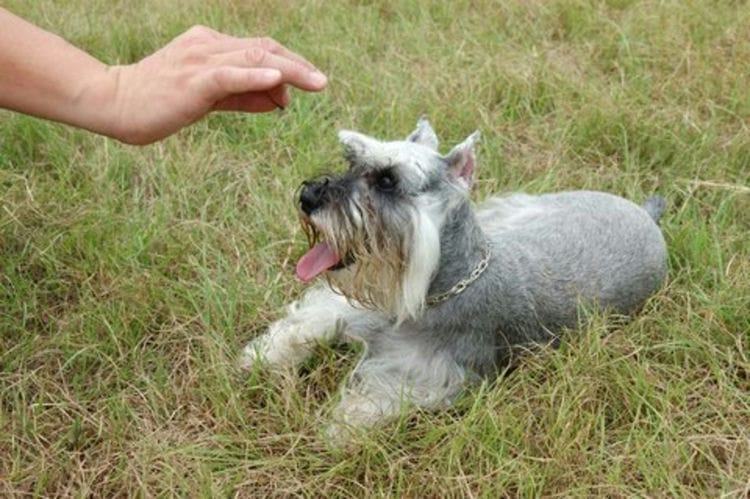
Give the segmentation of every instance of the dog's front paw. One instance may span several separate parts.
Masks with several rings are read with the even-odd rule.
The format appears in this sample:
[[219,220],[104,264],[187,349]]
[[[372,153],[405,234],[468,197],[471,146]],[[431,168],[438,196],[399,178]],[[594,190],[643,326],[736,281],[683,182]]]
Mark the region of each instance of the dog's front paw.
[[300,331],[300,325],[294,323],[290,324],[285,321],[278,321],[270,326],[267,332],[247,344],[243,350],[239,360],[239,365],[241,369],[249,370],[259,364],[269,367],[274,370],[285,371],[292,369],[302,362],[309,354],[311,350],[310,342],[306,340]]
[[262,365],[266,363],[266,354],[265,354],[267,339],[265,334],[254,339],[245,346],[240,355],[238,361],[238,367],[241,369],[250,371],[257,365]]
[[357,440],[357,435],[364,435],[363,429],[338,421],[333,421],[324,427],[323,434],[326,443],[330,448],[339,449],[344,449],[356,446]]
[[338,406],[334,409],[331,422],[325,430],[325,435],[329,443],[334,446],[347,446],[358,434],[362,434],[365,430],[387,421],[398,412],[398,401],[386,396],[371,393],[367,394],[353,392],[349,392],[344,394]]

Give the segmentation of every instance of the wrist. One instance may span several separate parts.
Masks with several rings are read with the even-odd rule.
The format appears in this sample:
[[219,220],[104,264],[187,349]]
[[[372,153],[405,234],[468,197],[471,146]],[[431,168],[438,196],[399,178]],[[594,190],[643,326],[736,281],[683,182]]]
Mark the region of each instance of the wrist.
[[119,90],[122,66],[107,66],[102,64],[90,76],[82,81],[81,85],[77,90],[73,99],[73,112],[75,116],[76,125],[96,133],[120,140],[126,135],[122,129],[118,101],[118,88]]

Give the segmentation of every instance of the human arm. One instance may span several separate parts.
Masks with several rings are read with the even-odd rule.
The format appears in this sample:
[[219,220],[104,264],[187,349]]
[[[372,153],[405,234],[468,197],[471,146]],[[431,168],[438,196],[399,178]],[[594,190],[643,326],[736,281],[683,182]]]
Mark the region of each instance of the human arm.
[[198,120],[211,111],[228,110],[263,112],[286,106],[290,99],[286,84],[308,91],[320,91],[326,86],[327,79],[303,58],[269,38],[234,38],[204,27],[194,27],[176,38],[155,53],[134,64],[117,66],[108,66],[57,36],[43,30],[0,8],[0,107],[76,126],[132,144],[147,144],[161,139]]

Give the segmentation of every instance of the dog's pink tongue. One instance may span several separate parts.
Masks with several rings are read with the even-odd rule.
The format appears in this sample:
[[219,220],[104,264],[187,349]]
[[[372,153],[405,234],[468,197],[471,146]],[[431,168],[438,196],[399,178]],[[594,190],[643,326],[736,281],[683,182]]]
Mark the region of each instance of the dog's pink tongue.
[[340,259],[332,249],[325,243],[319,243],[309,250],[298,262],[296,268],[296,276],[304,282],[308,282],[323,272],[329,269],[339,263]]

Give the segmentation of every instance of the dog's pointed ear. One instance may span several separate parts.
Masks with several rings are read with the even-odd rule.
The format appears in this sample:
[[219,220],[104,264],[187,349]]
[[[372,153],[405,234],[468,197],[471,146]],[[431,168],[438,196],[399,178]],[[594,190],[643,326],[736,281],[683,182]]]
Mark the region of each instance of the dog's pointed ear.
[[472,187],[474,179],[474,174],[476,165],[475,144],[480,140],[480,132],[476,131],[461,143],[454,147],[453,149],[444,159],[447,164],[449,176],[468,189]]
[[435,150],[437,150],[439,143],[438,138],[432,127],[426,117],[421,117],[418,121],[416,129],[407,137],[406,141],[417,143]]
[[344,147],[346,157],[350,160],[361,156],[369,149],[376,145],[377,141],[363,134],[354,131],[346,130],[341,130],[338,134],[339,141]]

